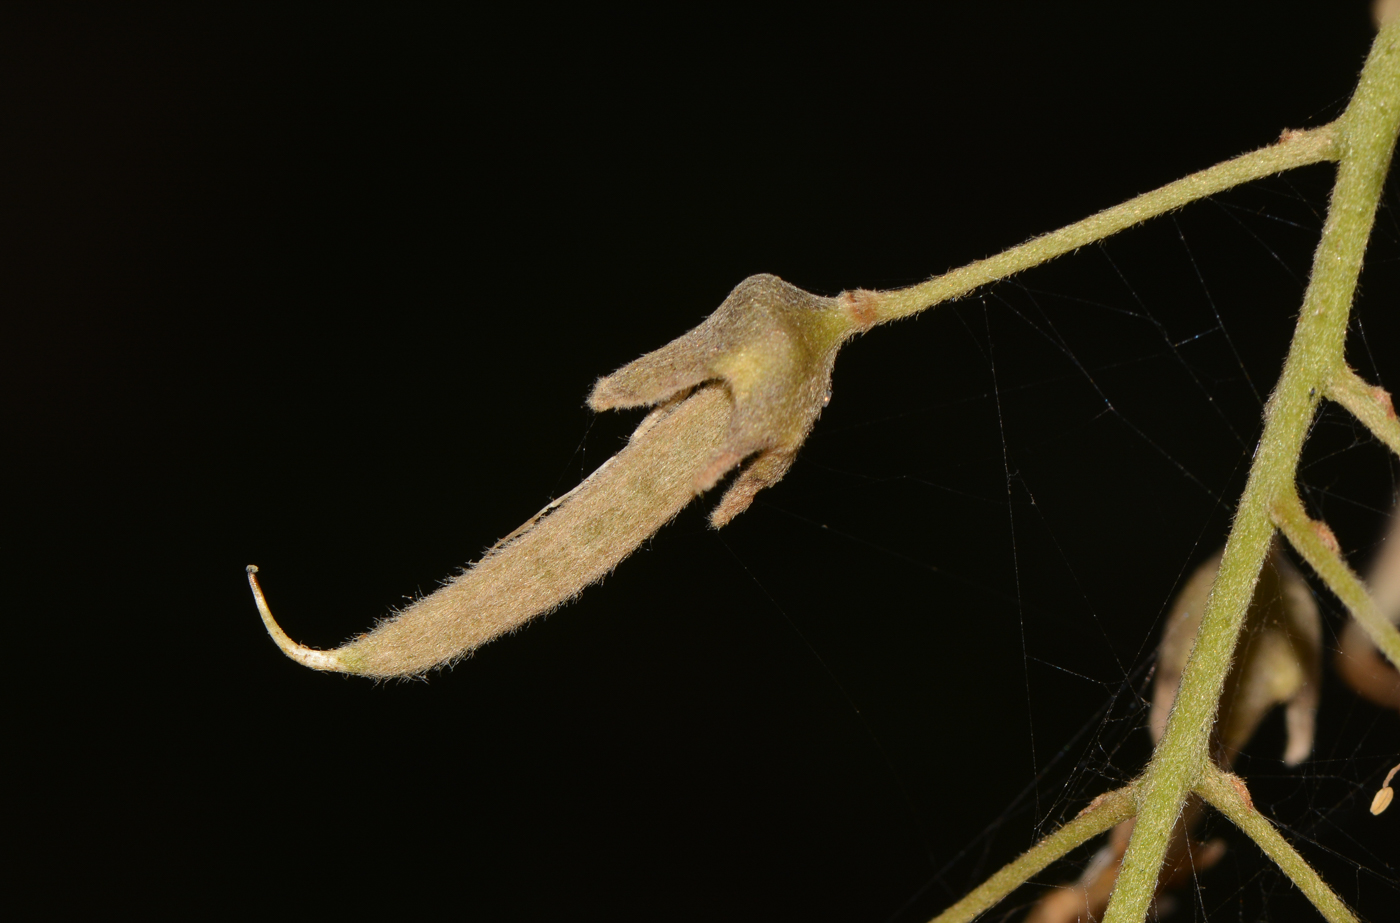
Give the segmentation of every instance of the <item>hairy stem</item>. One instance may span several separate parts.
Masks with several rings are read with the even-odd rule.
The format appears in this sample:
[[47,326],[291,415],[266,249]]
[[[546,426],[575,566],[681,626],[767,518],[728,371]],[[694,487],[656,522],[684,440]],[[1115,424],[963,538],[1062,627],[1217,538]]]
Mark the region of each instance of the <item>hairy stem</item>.
[[1209,765],[1196,792],[1251,837],[1308,898],[1329,923],[1359,923],[1358,918],[1328,886],[1307,862],[1283,837],[1266,818],[1255,809],[1242,780]]
[[914,286],[899,290],[867,293],[865,308],[877,324],[909,316],[945,301],[960,297],[979,287],[1033,267],[1205,197],[1245,183],[1294,168],[1337,158],[1336,122],[1310,130],[1286,132],[1277,143],[1221,163],[1141,195],[1072,224],[985,259],[976,261]]
[[1379,386],[1370,385],[1348,367],[1339,368],[1327,387],[1326,396],[1344,407],[1350,412],[1395,453],[1400,456],[1400,425],[1389,393]]
[[1376,646],[1392,664],[1400,668],[1400,631],[1380,611],[1366,586],[1341,557],[1332,533],[1325,524],[1312,520],[1305,511],[1298,496],[1294,494],[1281,499],[1274,507],[1274,519],[1289,541],[1350,612]]
[[931,923],[966,923],[996,904],[1034,875],[1075,848],[1132,816],[1134,811],[1133,785],[1130,785],[1099,797],[1068,823],[995,873],[980,886],[934,919]]
[[1187,794],[1200,783],[1208,765],[1208,740],[1243,621],[1273,534],[1272,507],[1282,498],[1294,495],[1297,462],[1321,392],[1344,364],[1343,347],[1352,298],[1400,124],[1400,28],[1392,22],[1376,38],[1347,111],[1337,123],[1340,163],[1328,214],[1285,367],[1265,410],[1265,427],[1213,589],[1163,737],[1156,748],[1140,788],[1138,819],[1104,923],[1140,923],[1146,916],[1170,836]]

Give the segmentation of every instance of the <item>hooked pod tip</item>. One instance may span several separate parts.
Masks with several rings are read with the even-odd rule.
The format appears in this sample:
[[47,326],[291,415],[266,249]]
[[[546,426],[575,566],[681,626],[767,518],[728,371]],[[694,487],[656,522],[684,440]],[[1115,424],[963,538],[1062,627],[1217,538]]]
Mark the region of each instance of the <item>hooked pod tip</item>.
[[289,637],[272,616],[265,597],[256,576],[260,569],[255,565],[248,565],[246,569],[248,581],[265,628],[279,648],[290,658],[303,665],[316,670],[348,672],[345,665],[331,652],[317,650],[306,647],[295,642]]

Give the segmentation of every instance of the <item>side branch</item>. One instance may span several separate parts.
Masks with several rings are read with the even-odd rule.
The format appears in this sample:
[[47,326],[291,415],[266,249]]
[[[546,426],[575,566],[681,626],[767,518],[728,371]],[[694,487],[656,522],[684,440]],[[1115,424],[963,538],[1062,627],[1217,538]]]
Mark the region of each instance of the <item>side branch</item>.
[[1075,848],[1132,816],[1135,812],[1135,784],[1130,785],[1100,796],[1071,821],[995,873],[976,889],[933,919],[932,923],[967,923],[1002,900],[1031,877]]
[[1324,523],[1314,521],[1308,516],[1296,494],[1292,494],[1274,504],[1272,511],[1274,521],[1294,547],[1345,606],[1391,663],[1400,669],[1400,631],[1384,617],[1365,585],[1342,558],[1334,536]]
[[1251,838],[1279,867],[1307,897],[1329,923],[1359,923],[1358,918],[1327,885],[1318,874],[1266,818],[1255,809],[1242,779],[1209,765],[1196,792]]
[[[1348,685],[1361,696],[1383,707],[1400,711],[1400,672],[1388,663],[1375,647],[1363,627],[1354,619],[1349,619],[1339,636],[1334,664],[1338,673]],[[1400,623],[1400,506],[1392,512],[1390,527],[1366,575],[1366,581],[1372,601],[1391,624]]]
[[993,256],[967,265],[912,287],[885,292],[861,292],[864,309],[876,324],[909,316],[942,302],[962,296],[983,285],[1011,276],[1202,198],[1251,181],[1312,163],[1338,159],[1336,122],[1310,130],[1286,132],[1277,143],[1221,163],[1141,195],[1082,220]]
[[1383,388],[1369,384],[1349,368],[1344,367],[1339,369],[1327,386],[1326,396],[1344,407],[1395,453],[1400,456],[1400,424],[1389,393]]

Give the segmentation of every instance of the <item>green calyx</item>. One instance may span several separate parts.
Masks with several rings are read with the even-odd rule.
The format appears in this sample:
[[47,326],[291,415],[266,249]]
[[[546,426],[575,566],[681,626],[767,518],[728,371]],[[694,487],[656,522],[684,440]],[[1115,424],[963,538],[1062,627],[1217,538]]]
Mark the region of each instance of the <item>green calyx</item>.
[[859,291],[832,298],[816,296],[771,275],[754,275],[740,283],[713,314],[693,330],[598,381],[588,401],[593,410],[659,405],[678,398],[707,381],[723,383],[734,405],[723,443],[696,477],[695,492],[707,491],[736,466],[749,460],[710,517],[718,528],[748,507],[757,492],[782,478],[830,397],[831,376],[836,354],[845,341],[868,325],[861,317]]

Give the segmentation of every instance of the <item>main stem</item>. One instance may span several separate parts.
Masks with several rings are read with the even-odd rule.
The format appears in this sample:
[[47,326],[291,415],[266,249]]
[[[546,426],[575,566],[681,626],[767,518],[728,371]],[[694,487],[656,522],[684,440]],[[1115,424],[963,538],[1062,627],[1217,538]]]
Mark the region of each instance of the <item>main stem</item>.
[[1265,427],[1210,598],[1165,731],[1140,785],[1138,819],[1103,923],[1140,923],[1146,916],[1172,830],[1188,793],[1200,783],[1209,761],[1208,745],[1221,692],[1250,600],[1274,531],[1270,507],[1294,491],[1298,458],[1323,389],[1343,363],[1345,334],[1355,287],[1400,124],[1400,23],[1391,23],[1376,37],[1349,107],[1339,122],[1340,162],[1328,214],[1285,367],[1265,410]]

